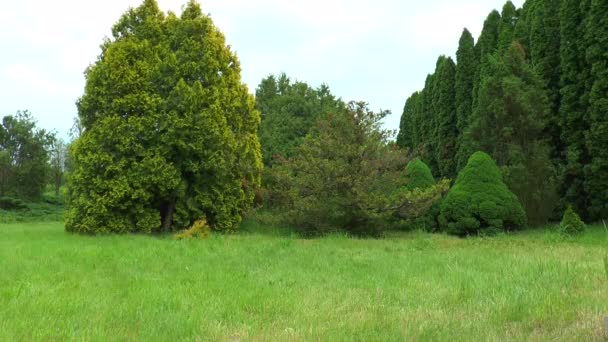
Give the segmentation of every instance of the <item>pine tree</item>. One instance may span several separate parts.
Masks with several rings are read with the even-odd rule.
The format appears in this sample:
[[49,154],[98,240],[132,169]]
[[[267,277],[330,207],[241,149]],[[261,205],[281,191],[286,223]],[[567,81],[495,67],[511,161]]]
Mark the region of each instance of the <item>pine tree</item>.
[[543,87],[543,82],[526,61],[523,48],[515,41],[505,55],[491,56],[483,69],[479,95],[479,105],[475,110],[469,133],[475,148],[490,154],[503,169],[505,173],[505,181],[523,203],[530,223],[544,223],[552,213],[554,201],[553,186],[554,169],[549,158],[549,147],[543,138],[543,133],[549,111],[548,100]]
[[449,57],[441,56],[438,61],[435,76],[435,84],[433,88],[433,107],[435,111],[434,124],[434,135],[433,140],[436,163],[439,177],[452,178],[455,174],[455,166],[456,142],[458,134],[456,113],[455,90],[455,79],[456,67],[454,61]]
[[586,168],[586,189],[590,197],[589,212],[591,219],[596,220],[608,217],[608,62],[607,48],[608,44],[608,3],[604,0],[591,0],[585,36],[587,43],[586,60],[591,68],[591,82],[588,117],[590,130],[587,135],[587,147],[592,158],[590,163]]
[[457,121],[456,125],[459,133],[457,141],[456,168],[458,171],[465,165],[472,152],[465,142],[465,135],[463,133],[468,126],[469,122],[469,118],[472,112],[472,99],[474,83],[474,77],[477,67],[477,61],[475,56],[474,39],[469,31],[465,29],[462,34],[456,55],[457,59],[455,89],[456,113]]
[[68,211],[66,215],[66,231],[83,233],[134,232],[144,233],[181,230],[204,218],[217,230],[228,230],[237,228],[242,214],[252,203],[255,191],[260,185],[261,155],[257,134],[260,118],[254,107],[254,100],[241,80],[239,63],[233,52],[227,47],[223,36],[193,0],[187,3],[180,18],[172,13],[164,16],[154,0],[145,0],[142,5],[125,13],[112,30],[112,39],[105,41],[98,61],[87,69],[85,92],[78,102],[79,118],[85,130],[72,147],[73,170],[70,177]]
[[584,14],[581,10],[581,0],[563,0],[561,10],[561,36],[560,51],[561,87],[560,116],[561,138],[565,146],[565,159],[564,164],[560,169],[560,184],[559,193],[562,199],[561,207],[565,207],[569,202],[583,218],[588,219],[588,195],[585,189],[585,183],[584,166],[588,164],[590,160],[589,153],[585,144],[585,134],[589,129],[586,114],[588,107],[586,89],[586,81],[588,77],[588,68],[585,58],[585,44],[583,39],[584,33]]

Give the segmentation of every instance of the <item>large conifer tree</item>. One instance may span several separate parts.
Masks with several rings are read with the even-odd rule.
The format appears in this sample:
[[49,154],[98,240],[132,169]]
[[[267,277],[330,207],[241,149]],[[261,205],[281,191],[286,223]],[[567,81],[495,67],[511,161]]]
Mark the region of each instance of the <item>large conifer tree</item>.
[[463,133],[468,126],[470,117],[472,110],[472,98],[474,83],[474,78],[477,67],[477,62],[475,54],[474,39],[469,31],[465,29],[461,36],[458,49],[456,53],[457,59],[455,86],[455,91],[456,113],[457,121],[456,125],[459,133],[457,140],[456,169],[459,170],[466,165],[469,157],[473,152],[466,144]]
[[456,171],[455,160],[456,148],[458,132],[457,127],[455,92],[455,81],[456,67],[454,61],[449,57],[441,56],[438,61],[435,79],[433,105],[435,112],[435,124],[433,141],[436,162],[439,177],[453,177]]
[[586,189],[590,197],[589,210],[592,219],[602,219],[608,217],[608,2],[604,0],[591,0],[585,36],[588,46],[586,52],[586,61],[591,67],[591,84],[589,100],[589,125],[590,129],[587,136],[587,147],[592,158],[590,163],[586,168]]
[[125,13],[112,30],[112,38],[104,42],[98,61],[87,69],[85,92],[78,102],[79,117],[85,129],[72,148],[73,171],[70,178],[66,227],[68,231],[88,233],[119,232],[151,232],[176,230],[186,228],[197,219],[206,218],[215,229],[224,230],[236,228],[243,212],[252,202],[255,190],[260,184],[261,156],[257,133],[260,117],[254,106],[254,100],[241,80],[239,63],[234,53],[227,47],[223,36],[193,0],[188,3],[179,17],[172,13],[164,16],[154,0],[145,0],[142,5]]

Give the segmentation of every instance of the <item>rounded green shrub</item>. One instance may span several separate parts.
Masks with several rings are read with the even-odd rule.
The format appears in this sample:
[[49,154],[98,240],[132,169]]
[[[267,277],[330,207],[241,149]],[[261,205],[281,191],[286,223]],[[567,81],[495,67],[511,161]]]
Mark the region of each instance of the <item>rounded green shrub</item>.
[[579,216],[573,209],[570,205],[564,213],[562,220],[560,224],[560,231],[568,235],[582,233],[586,227],[584,223]]
[[417,158],[408,163],[405,170],[406,184],[408,190],[421,189],[427,188],[431,186],[435,185],[435,180],[430,169],[424,162]]
[[527,221],[524,209],[515,194],[510,191],[504,183],[499,169],[491,157],[484,152],[477,152],[470,157],[466,166],[460,172],[454,185],[441,205],[439,220],[441,228],[449,233],[461,236],[482,233],[507,230],[514,230],[525,226]]

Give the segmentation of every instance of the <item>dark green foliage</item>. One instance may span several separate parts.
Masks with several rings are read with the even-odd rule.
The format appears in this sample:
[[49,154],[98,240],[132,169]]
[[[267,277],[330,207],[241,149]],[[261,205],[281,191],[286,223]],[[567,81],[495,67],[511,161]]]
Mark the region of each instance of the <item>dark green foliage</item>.
[[36,122],[28,111],[19,111],[15,116],[4,116],[0,125],[0,196],[8,196],[24,198],[37,201],[41,196],[49,175],[48,163],[50,146],[54,140],[54,135],[44,130],[36,128]]
[[435,120],[432,138],[437,166],[437,174],[441,177],[453,178],[456,171],[455,158],[457,147],[457,139],[458,133],[457,124],[455,94],[455,84],[456,68],[455,64],[451,58],[442,56],[437,63],[437,68],[435,74],[435,84],[433,88],[433,105]]
[[28,208],[26,203],[22,200],[17,198],[7,197],[0,197],[0,209],[9,210],[24,210]]
[[83,131],[71,149],[72,170],[69,179],[68,211],[66,215],[66,231],[87,233],[176,231],[189,227],[196,219],[207,218],[213,229],[222,230],[236,229],[241,219],[241,215],[252,203],[254,194],[260,182],[261,156],[257,133],[260,117],[254,106],[254,100],[240,80],[240,65],[234,53],[227,47],[223,36],[193,0],[187,3],[180,18],[172,13],[164,16],[154,0],[145,0],[141,6],[125,13],[113,28],[113,38],[104,42],[98,61],[87,70],[85,92],[78,102],[79,116]]
[[499,29],[498,49],[501,51],[507,50],[510,46],[514,39],[515,26],[518,20],[518,11],[515,6],[511,1],[507,1],[502,9],[501,16],[501,21]]
[[335,111],[345,105],[331,93],[328,86],[323,85],[315,89],[304,82],[292,82],[284,73],[276,77],[272,75],[262,80],[256,91],[256,105],[262,116],[262,120],[259,132],[263,155],[264,165],[273,165],[275,158],[288,158],[292,156],[295,150],[321,115],[330,111]]
[[418,125],[420,146],[422,150],[421,155],[422,160],[437,174],[437,165],[436,160],[435,145],[433,140],[434,136],[434,130],[436,122],[434,103],[434,95],[435,75],[428,75],[425,81],[425,87],[422,92],[420,120],[420,124]]
[[414,217],[427,210],[446,187],[446,182],[423,190],[408,191],[404,182],[403,171],[407,161],[403,151],[392,144],[388,144],[392,134],[388,131],[381,128],[382,120],[388,112],[375,113],[369,110],[365,103],[351,103],[346,110],[328,113],[320,120],[298,148],[298,153],[274,168],[275,172],[280,172],[286,183],[290,201],[281,209],[286,213],[287,222],[306,235],[315,235],[338,231],[342,231],[358,235],[378,235],[388,229],[388,223],[398,214],[403,218]]
[[[405,172],[405,185],[407,190],[425,190],[435,185],[436,183],[429,167],[423,162],[417,158],[408,163]],[[439,214],[439,203],[436,203],[431,206],[427,212],[422,213],[422,215],[410,220],[407,224],[407,227],[412,230],[435,231],[437,227],[437,218]]]
[[586,24],[586,34],[585,38],[587,43],[586,61],[591,68],[588,119],[590,129],[586,136],[587,147],[592,160],[585,168],[586,182],[586,190],[589,195],[589,212],[591,219],[596,220],[608,217],[608,61],[608,3],[604,0],[591,0],[591,5],[588,14],[588,20]]
[[549,139],[551,150],[551,158],[557,162],[561,162],[564,147],[561,138],[561,132],[559,116],[559,109],[560,97],[559,93],[560,85],[560,19],[559,14],[561,0],[528,0],[532,1],[527,18],[530,30],[530,51],[529,51],[531,63],[539,76],[543,79],[547,92],[549,103],[549,112],[545,128],[546,134]]
[[564,164],[560,167],[559,190],[562,200],[562,207],[565,207],[564,203],[571,203],[574,208],[583,218],[588,219],[588,195],[585,189],[585,179],[584,168],[590,161],[590,156],[586,144],[586,134],[589,130],[587,118],[588,102],[586,83],[589,76],[588,67],[585,59],[586,51],[584,41],[580,39],[584,34],[585,30],[584,23],[584,13],[582,12],[580,0],[563,0],[561,10],[561,42],[560,46],[561,62],[560,66],[561,72],[561,95],[560,112],[561,138],[565,147]]
[[464,167],[472,151],[466,142],[463,133],[469,124],[469,118],[472,112],[472,97],[474,85],[474,78],[477,67],[477,60],[475,55],[474,40],[470,32],[466,28],[462,34],[456,55],[457,59],[455,89],[456,113],[457,121],[456,125],[459,133],[457,140],[456,167],[457,171]]
[[476,56],[478,63],[476,72],[474,78],[474,83],[472,105],[473,106],[472,111],[474,111],[477,106],[478,100],[479,84],[481,80],[481,74],[482,68],[487,62],[488,57],[494,53],[497,50],[500,31],[501,17],[499,12],[495,10],[489,14],[484,23],[482,31],[475,46]]
[[584,223],[579,216],[573,209],[570,205],[564,213],[562,220],[560,224],[560,231],[569,235],[583,233],[586,227]]
[[526,226],[526,218],[525,213],[517,197],[507,187],[503,182],[500,170],[490,156],[482,152],[477,152],[472,155],[464,169],[460,171],[458,178],[441,205],[439,219],[442,229],[451,234],[462,236],[491,231],[513,230]]
[[529,221],[534,224],[545,223],[553,211],[555,198],[554,191],[554,169],[549,157],[549,147],[543,138],[543,134],[549,110],[549,105],[541,80],[527,63],[521,45],[515,42],[503,57],[491,57],[483,70],[479,94],[479,104],[474,113],[474,118],[469,129],[470,138],[476,148],[490,154],[503,169],[505,180],[511,190],[517,195],[524,205]]
[[403,113],[401,117],[399,131],[396,141],[397,145],[403,148],[407,148],[412,149],[415,145],[414,143],[416,139],[415,135],[416,125],[416,105],[418,94],[419,93],[415,93],[407,99],[404,108]]

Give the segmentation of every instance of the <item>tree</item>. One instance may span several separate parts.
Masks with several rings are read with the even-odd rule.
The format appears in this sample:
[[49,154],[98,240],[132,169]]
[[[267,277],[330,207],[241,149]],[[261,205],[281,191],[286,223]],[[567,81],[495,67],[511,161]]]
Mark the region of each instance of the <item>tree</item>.
[[502,9],[501,16],[501,20],[499,28],[498,50],[502,51],[507,50],[510,46],[514,39],[515,27],[517,23],[518,19],[518,11],[514,4],[510,0],[505,3]]
[[453,187],[449,191],[446,197],[441,204],[439,220],[442,229],[451,234],[462,236],[486,232],[520,229],[526,225],[526,218],[525,213],[517,197],[503,183],[500,170],[490,156],[482,152],[477,152],[470,157],[466,166],[460,172]]
[[586,83],[589,78],[589,68],[585,59],[585,43],[583,39],[585,30],[584,23],[584,13],[582,12],[580,0],[563,0],[561,10],[561,21],[560,66],[561,73],[560,88],[561,99],[559,111],[560,115],[561,139],[564,143],[565,151],[564,162],[560,169],[559,194],[562,199],[561,207],[565,208],[567,203],[571,204],[577,212],[581,214],[583,218],[589,219],[588,211],[589,205],[588,200],[589,196],[585,188],[585,165],[589,164],[591,158],[585,143],[586,139],[585,135],[589,130],[589,124],[587,116],[588,106],[588,93],[586,87]]
[[331,93],[327,85],[322,85],[316,89],[311,87],[305,82],[292,82],[284,73],[276,77],[272,75],[262,80],[256,91],[257,108],[262,114],[262,120],[259,132],[263,155],[264,165],[271,166],[275,157],[289,158],[307,134],[310,129],[322,114],[335,110],[344,106],[341,100],[337,99]]
[[39,199],[42,194],[48,175],[48,149],[55,135],[36,127],[36,122],[28,111],[19,111],[13,116],[5,116],[0,127],[0,196],[13,196],[33,200]]
[[543,87],[543,82],[526,61],[523,48],[516,41],[504,55],[497,55],[490,57],[482,72],[482,79],[479,90],[479,101],[468,133],[475,148],[490,154],[503,169],[505,180],[509,187],[521,200],[531,223],[544,223],[550,216],[554,207],[555,196],[554,189],[554,169],[549,156],[549,147],[543,136],[549,110],[549,103]]
[[479,85],[481,81],[481,72],[482,68],[487,62],[488,57],[494,53],[498,47],[498,43],[500,31],[501,17],[499,12],[495,10],[488,15],[485,21],[480,35],[475,46],[476,56],[478,63],[476,72],[474,78],[473,98],[472,102],[473,112],[477,106],[478,98]]
[[[405,170],[405,188],[410,191],[419,190],[426,190],[436,185],[436,183],[429,167],[418,158],[416,158],[408,163]],[[437,228],[437,220],[439,213],[439,202],[435,202],[426,212],[421,212],[419,215],[409,219],[406,225],[411,229],[417,229],[425,231],[435,231]]]
[[573,209],[570,205],[564,213],[562,220],[559,227],[560,231],[568,235],[583,233],[586,227],[584,223],[579,216]]
[[404,108],[403,113],[401,117],[399,131],[396,141],[397,145],[404,148],[412,149],[416,147],[415,142],[416,128],[416,107],[418,99],[419,93],[417,92],[407,99]]
[[457,127],[456,107],[455,96],[455,85],[456,67],[454,61],[449,57],[441,56],[437,64],[437,68],[435,74],[435,84],[433,88],[433,108],[435,112],[434,123],[434,134],[432,140],[434,145],[435,159],[437,164],[438,176],[450,178],[454,176],[456,167],[454,157],[456,153],[458,132]]
[[591,0],[586,27],[585,39],[587,43],[586,61],[591,68],[590,88],[588,120],[590,129],[586,136],[587,148],[592,159],[585,169],[586,181],[585,189],[589,195],[589,213],[591,219],[596,220],[608,217],[608,110],[608,67],[606,49],[608,45],[608,2],[600,0]]
[[528,19],[530,31],[530,57],[531,63],[539,76],[543,79],[547,92],[550,109],[545,127],[545,134],[548,136],[551,149],[551,157],[557,165],[562,161],[564,147],[561,140],[561,133],[559,115],[559,109],[560,97],[559,93],[560,85],[560,25],[559,10],[561,0],[528,0],[532,2],[528,15]]
[[68,147],[64,141],[60,138],[55,138],[52,142],[50,148],[50,169],[51,181],[55,189],[55,195],[59,197],[61,186],[64,184],[66,168],[68,161]]
[[66,231],[87,233],[176,231],[186,228],[198,219],[206,219],[215,230],[234,230],[240,221],[242,212],[251,205],[255,191],[260,182],[261,156],[257,134],[260,118],[254,107],[254,100],[240,80],[240,65],[234,53],[226,46],[224,37],[194,1],[187,3],[180,17],[172,13],[164,16],[154,0],[145,0],[142,5],[126,12],[112,29],[112,38],[103,42],[101,54],[96,63],[87,69],[85,92],[78,102],[79,119],[84,129],[72,148],[73,167],[68,188],[68,211],[66,215]]
[[457,119],[456,125],[459,133],[457,141],[456,166],[457,171],[463,168],[472,152],[464,139],[465,135],[463,133],[469,125],[469,118],[472,112],[472,96],[474,84],[474,77],[477,67],[477,61],[475,56],[474,39],[469,31],[465,29],[462,34],[456,54],[457,58],[455,88],[456,115]]
[[380,235],[397,213],[412,217],[426,210],[447,187],[446,181],[425,190],[408,191],[404,186],[403,172],[407,159],[403,151],[388,143],[392,133],[381,128],[382,120],[389,112],[371,112],[364,103],[351,103],[346,110],[328,113],[320,120],[298,148],[298,152],[277,167],[287,179],[290,201],[282,210],[287,213],[287,220],[302,233],[308,235],[322,234],[334,231],[343,231],[359,235]]

